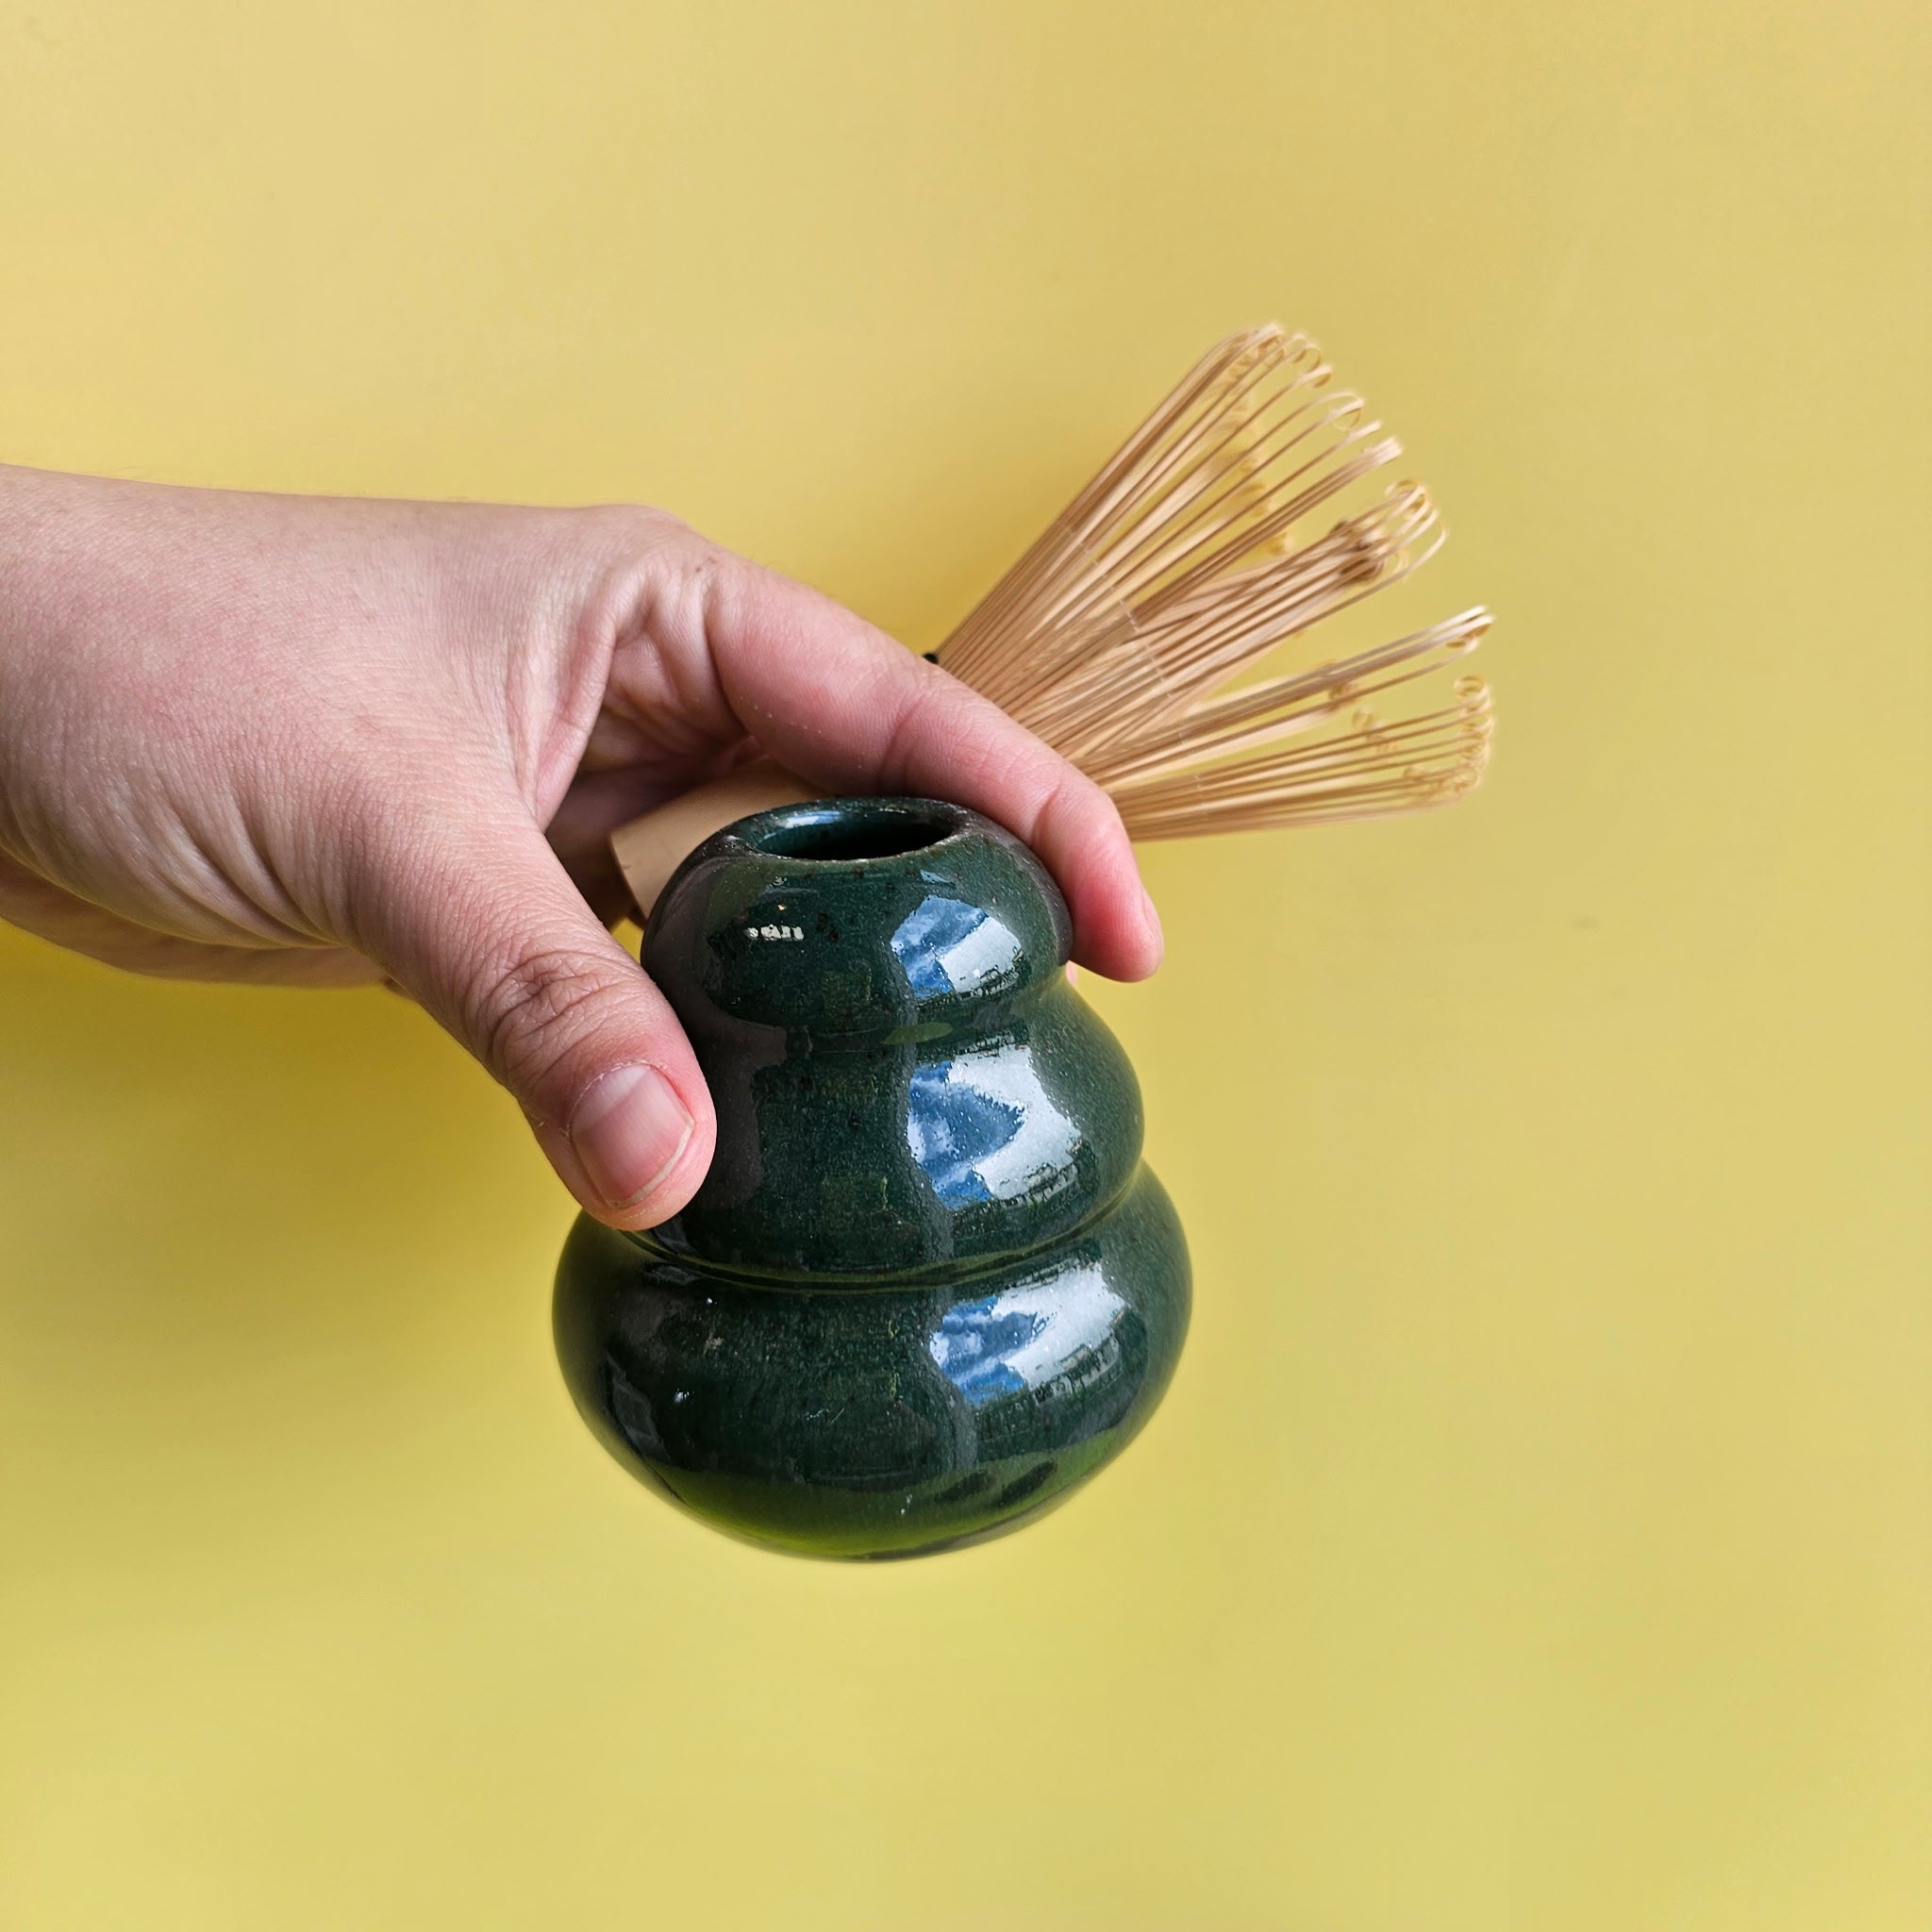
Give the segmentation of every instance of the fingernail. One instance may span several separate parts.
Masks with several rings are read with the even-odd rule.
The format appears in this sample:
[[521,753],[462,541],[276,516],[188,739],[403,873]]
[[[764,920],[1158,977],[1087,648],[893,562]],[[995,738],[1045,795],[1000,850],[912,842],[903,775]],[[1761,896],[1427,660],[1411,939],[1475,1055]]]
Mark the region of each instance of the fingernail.
[[677,1160],[692,1134],[694,1121],[665,1076],[653,1065],[639,1063],[614,1070],[596,1080],[580,1100],[569,1126],[570,1139],[590,1182],[609,1208],[625,1208],[648,1196]]
[[1164,934],[1157,909],[1151,896],[1143,887],[1142,891],[1142,910],[1145,926],[1158,950],[1164,950]]

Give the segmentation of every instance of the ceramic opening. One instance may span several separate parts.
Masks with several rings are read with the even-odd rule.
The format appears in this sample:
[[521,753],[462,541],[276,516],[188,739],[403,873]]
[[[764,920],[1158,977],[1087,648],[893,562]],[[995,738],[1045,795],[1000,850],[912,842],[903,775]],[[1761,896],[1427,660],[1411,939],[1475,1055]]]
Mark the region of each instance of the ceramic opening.
[[958,829],[954,821],[938,810],[842,808],[788,817],[752,832],[745,841],[755,849],[772,855],[818,862],[849,862],[896,858],[930,848]]

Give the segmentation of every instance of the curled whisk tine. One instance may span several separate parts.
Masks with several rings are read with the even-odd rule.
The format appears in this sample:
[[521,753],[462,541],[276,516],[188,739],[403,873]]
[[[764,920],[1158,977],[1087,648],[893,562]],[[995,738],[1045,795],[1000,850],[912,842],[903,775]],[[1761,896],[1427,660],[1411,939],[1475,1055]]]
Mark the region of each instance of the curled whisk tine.
[[[1325,622],[1411,575],[1432,558],[1445,535],[1426,489],[1406,478],[1353,511],[1348,497],[1401,452],[1357,394],[1329,388],[1332,373],[1313,340],[1271,324],[1233,335],[1208,352],[1125,441],[1036,544],[940,647],[939,660],[1059,748],[1114,793],[1131,832],[1142,838],[1383,815],[1449,802],[1480,780],[1493,726],[1487,686],[1477,677],[1455,678],[1448,706],[1384,719],[1371,702],[1422,684],[1477,644],[1491,620],[1480,608],[1369,649],[1247,683],[1262,658],[1318,640]],[[1332,519],[1309,535],[1317,510]]]

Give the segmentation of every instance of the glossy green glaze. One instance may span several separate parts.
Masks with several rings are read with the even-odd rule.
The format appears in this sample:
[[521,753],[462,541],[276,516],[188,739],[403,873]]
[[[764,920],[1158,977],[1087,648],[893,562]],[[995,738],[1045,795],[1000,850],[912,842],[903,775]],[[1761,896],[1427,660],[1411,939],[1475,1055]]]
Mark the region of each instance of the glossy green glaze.
[[1024,845],[977,814],[933,801],[856,799],[789,808],[739,822],[688,858],[653,910],[642,960],[678,1012],[707,1074],[719,1116],[718,1150],[705,1186],[680,1216],[645,1235],[618,1234],[580,1217],[559,1266],[555,1312],[558,1356],[576,1406],[617,1457],[694,1514],[733,1534],[808,1555],[886,1557],[950,1547],[1007,1529],[1048,1507],[1117,1453],[1147,1419],[1172,1374],[1188,1322],[1186,1247],[1167,1196],[1141,1161],[1141,1115],[1135,1077],[1109,1032],[1065,981],[1068,920],[1058,891]]

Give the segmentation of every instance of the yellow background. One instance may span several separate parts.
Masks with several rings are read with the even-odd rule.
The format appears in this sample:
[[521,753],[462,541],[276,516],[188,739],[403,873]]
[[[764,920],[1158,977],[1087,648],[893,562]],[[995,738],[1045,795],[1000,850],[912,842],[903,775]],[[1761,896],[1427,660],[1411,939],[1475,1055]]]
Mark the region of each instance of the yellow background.
[[949,1560],[870,1572],[774,1560],[703,1533],[629,1484],[575,1421],[549,1356],[547,1279],[568,1210],[507,1102],[418,1015],[388,998],[157,988],[0,938],[0,1922],[9,1932],[565,1926],[1322,1928],[1322,1932],[1864,1931],[1932,1924],[1932,1338],[1927,1110],[1926,36],[1920,4],[953,5],[0,0],[0,454],[16,461],[275,489],[660,502],[928,646],[1201,347],[1269,315],[1312,329],[1405,440],[1456,534],[1386,625],[1492,602],[1497,763],[1473,802],[1420,821],[1149,851],[1171,956],[1158,983],[1098,995],[1133,1052],[1199,1268],[1196,1330],[1168,1407],[1120,1467],[1045,1525]]

